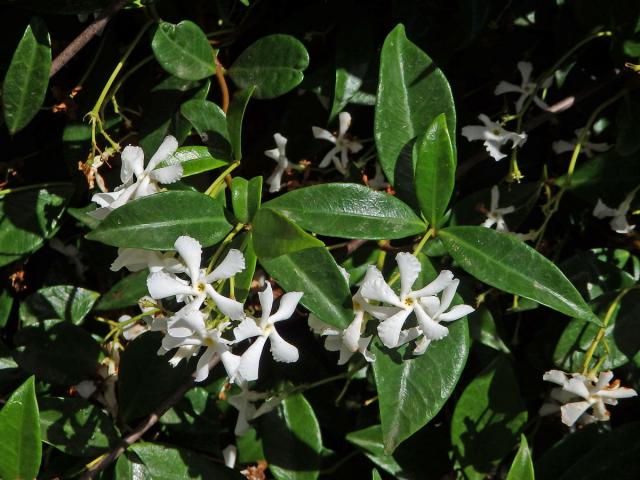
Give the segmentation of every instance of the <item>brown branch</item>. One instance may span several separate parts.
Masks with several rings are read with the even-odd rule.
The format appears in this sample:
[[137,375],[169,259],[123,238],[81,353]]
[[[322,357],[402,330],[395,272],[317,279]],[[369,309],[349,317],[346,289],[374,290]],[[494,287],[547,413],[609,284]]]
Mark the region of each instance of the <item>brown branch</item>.
[[49,78],[53,77],[60,69],[64,66],[94,37],[101,32],[112,17],[132,0],[114,0],[110,6],[103,10],[97,19],[92,23],[65,48],[60,54],[56,56],[52,63]]
[[105,456],[101,457],[99,461],[87,468],[80,480],[91,480],[99,472],[107,468],[130,446],[140,439],[151,427],[155,425],[164,414],[183,397],[186,392],[193,386],[194,381],[191,377],[188,382],[179,387],[176,391],[151,413],[147,419],[142,422],[129,434],[123,437],[117,446]]
[[224,75],[224,69],[216,57],[216,70],[215,74],[221,91],[222,99],[222,109],[225,114],[227,113],[229,106],[230,99],[229,95],[229,91]]

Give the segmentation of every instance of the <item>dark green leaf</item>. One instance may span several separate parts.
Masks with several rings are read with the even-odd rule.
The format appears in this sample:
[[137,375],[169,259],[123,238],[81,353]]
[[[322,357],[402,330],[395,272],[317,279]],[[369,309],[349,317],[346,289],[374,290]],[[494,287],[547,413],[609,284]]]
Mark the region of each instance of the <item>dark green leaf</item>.
[[535,480],[533,465],[531,457],[531,453],[525,436],[522,434],[519,448],[508,473],[506,480]]
[[180,386],[188,381],[192,370],[186,362],[182,362],[174,368],[169,364],[170,354],[164,356],[156,355],[161,343],[162,335],[158,332],[149,332],[139,336],[129,344],[121,356],[118,384],[120,415],[126,422],[142,417],[150,413]]
[[6,265],[38,249],[58,231],[60,221],[74,188],[69,184],[49,184],[51,185],[27,187],[8,193],[0,198],[0,266]]
[[70,455],[83,457],[96,456],[113,447],[119,439],[119,435],[114,426],[110,417],[99,408],[81,398],[70,398],[46,397],[39,400],[40,417],[40,428],[43,441]]
[[303,71],[308,67],[309,57],[304,45],[291,35],[275,34],[259,39],[246,49],[236,60],[228,70],[229,75],[240,88],[245,89],[255,86],[254,96],[259,99],[275,98],[288,92],[298,85],[303,79]]
[[483,479],[492,474],[495,467],[512,449],[527,419],[527,412],[520,397],[518,386],[512,367],[504,357],[498,357],[466,387],[457,403],[453,414],[451,426],[451,440],[455,448],[457,457],[467,478],[472,479]]
[[208,148],[203,146],[187,146],[178,148],[176,152],[167,160],[159,164],[157,168],[161,168],[171,164],[181,164],[183,168],[183,178],[216,169],[228,165],[227,161],[213,157]]
[[234,214],[238,221],[245,224],[250,223],[260,207],[262,188],[262,177],[255,177],[249,180],[239,177],[234,177],[232,182],[231,191],[231,196]]
[[40,466],[42,451],[40,431],[38,406],[36,400],[34,377],[31,377],[11,395],[0,411],[0,464],[0,478],[9,479],[36,479]]
[[386,471],[395,476],[402,471],[401,467],[390,453],[385,452],[383,442],[382,429],[381,425],[374,425],[364,429],[349,433],[346,437],[346,440],[361,448],[365,451],[365,455],[376,465]]
[[136,454],[132,452],[125,451],[118,459],[115,466],[113,480],[153,480],[149,471]]
[[96,306],[96,310],[104,311],[107,310],[114,310],[136,305],[139,299],[144,296],[148,295],[148,291],[146,282],[149,271],[145,270],[128,275],[119,281],[106,293],[102,297]]
[[490,311],[486,307],[482,306],[471,314],[469,320],[469,327],[471,338],[493,349],[506,353],[510,352],[508,348],[498,334],[494,319]]
[[242,127],[244,114],[249,101],[255,89],[255,86],[250,86],[246,89],[236,93],[230,103],[227,115],[227,121],[229,137],[233,152],[233,156],[235,160],[241,160],[242,156]]
[[179,78],[187,80],[199,80],[214,74],[216,69],[215,59],[217,54],[211,47],[205,34],[197,25],[190,21],[184,20],[177,24],[162,22],[158,25],[151,44],[156,59],[167,72]]
[[44,327],[27,327],[18,331],[14,339],[16,346],[15,358],[21,368],[30,373],[35,374],[38,379],[60,385],[73,385],[94,375],[98,365],[98,361],[101,351],[100,347],[90,334],[86,330],[65,321],[45,322]]
[[212,154],[219,158],[226,159],[231,159],[231,146],[226,116],[220,107],[214,103],[203,99],[194,99],[186,102],[181,106],[180,111],[183,116],[191,123],[198,133],[203,141],[207,144]]
[[293,222],[289,221],[284,215],[263,206],[258,212],[253,223],[253,241],[255,251],[261,262],[265,259],[275,258],[279,256],[314,247],[321,247],[324,245],[321,241],[305,232]]
[[409,148],[411,141],[425,132],[439,114],[445,113],[449,132],[456,132],[456,114],[451,90],[445,76],[433,63],[429,56],[406,38],[404,26],[399,24],[387,37],[382,48],[378,89],[375,112],[374,134],[381,165],[387,178],[395,186],[403,185],[409,189],[413,189],[413,167]]
[[43,21],[37,17],[33,17],[26,29],[15,51],[4,79],[2,100],[3,104],[5,121],[10,133],[13,134],[25,127],[38,112],[44,101],[47,89],[51,67],[51,49],[49,33]]
[[156,480],[182,480],[186,479],[215,480],[242,480],[246,478],[238,472],[216,463],[204,457],[185,449],[175,448],[159,444],[140,442],[135,444],[131,448],[140,458],[148,470],[151,477]]
[[449,227],[438,232],[450,255],[469,273],[484,282],[501,290],[531,299],[557,310],[569,316],[599,323],[597,318],[572,284],[555,265],[528,245],[512,236],[488,228],[472,226],[468,227]]
[[432,123],[423,137],[415,143],[413,153],[415,166],[415,191],[421,211],[432,227],[437,227],[447,209],[453,191],[455,180],[456,161],[452,146],[452,140],[448,132],[446,114],[440,114]]
[[390,239],[403,238],[424,232],[427,227],[405,203],[393,196],[373,190],[363,185],[344,183],[332,183],[293,190],[268,202],[265,206],[278,211],[303,228],[319,234],[336,237],[366,239]]
[[266,415],[260,424],[260,431],[263,438],[263,446],[266,459],[269,464],[269,469],[277,480],[312,480],[318,478],[321,459],[322,441],[319,423],[311,406],[301,393],[287,398],[280,405],[277,410]]
[[0,294],[0,328],[5,327],[9,319],[12,309],[14,301],[13,297],[8,290],[2,290]]
[[226,221],[221,204],[208,196],[197,192],[183,191],[168,191],[137,199],[115,210],[93,231],[88,234],[86,238],[114,246],[158,250],[169,250],[173,248],[176,239],[182,235],[188,235],[196,239],[204,246],[210,246],[222,240],[231,229],[231,225]]
[[70,285],[59,285],[40,289],[28,297],[20,304],[20,318],[24,326],[37,325],[41,322],[48,319],[60,319],[80,326],[86,316],[91,310],[94,304],[100,295],[99,293]]

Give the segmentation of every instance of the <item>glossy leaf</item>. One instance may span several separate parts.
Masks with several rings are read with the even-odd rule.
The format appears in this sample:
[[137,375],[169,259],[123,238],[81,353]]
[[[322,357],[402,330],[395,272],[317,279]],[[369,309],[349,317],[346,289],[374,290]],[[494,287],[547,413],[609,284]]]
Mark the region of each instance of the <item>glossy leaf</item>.
[[293,190],[268,202],[265,206],[278,211],[305,229],[323,235],[345,238],[372,239],[388,239],[403,238],[426,231],[426,225],[418,218],[410,207],[395,197],[358,184],[340,183],[332,183]]
[[318,478],[321,459],[322,441],[319,423],[310,404],[301,393],[286,398],[276,410],[266,415],[260,424],[259,430],[263,438],[263,446],[266,459],[269,464],[269,469],[277,480],[312,480]]
[[242,90],[255,86],[254,97],[260,99],[275,98],[288,92],[298,85],[303,79],[303,72],[309,64],[309,56],[303,44],[291,35],[276,34],[261,38],[248,47],[236,60],[228,70],[229,75]]
[[469,273],[485,283],[501,290],[534,300],[569,316],[599,323],[597,318],[572,284],[554,264],[528,245],[512,236],[484,227],[462,227],[443,228],[439,233],[449,253],[459,265]]
[[347,434],[346,440],[364,450],[366,456],[376,465],[386,471],[395,476],[401,472],[402,468],[397,462],[391,454],[385,451],[383,441],[382,430],[381,425],[375,425]]
[[231,146],[226,116],[222,109],[212,102],[202,99],[194,99],[186,102],[180,107],[180,112],[192,125],[209,148],[212,154],[222,159],[231,159]]
[[118,442],[120,437],[110,416],[94,405],[81,398],[70,398],[46,397],[40,399],[39,405],[40,413],[40,428],[43,441],[70,455],[83,457],[96,456],[104,452]]
[[381,53],[380,72],[375,112],[374,135],[380,162],[386,176],[393,185],[403,184],[413,189],[413,167],[409,148],[411,141],[425,132],[439,114],[445,113],[449,132],[456,132],[456,114],[451,90],[445,76],[433,63],[428,55],[406,38],[404,26],[399,24],[386,37]]
[[93,231],[86,235],[88,239],[119,247],[142,248],[154,250],[170,250],[179,236],[188,235],[196,239],[204,246],[209,246],[221,241],[232,228],[225,218],[221,204],[213,199],[201,193],[188,191],[168,191],[137,199],[111,212],[107,218]]
[[156,355],[161,343],[162,335],[157,332],[148,332],[135,338],[127,347],[121,355],[118,386],[119,412],[125,423],[142,417],[152,412],[166,398],[189,379],[192,370],[184,361],[174,368],[168,362],[169,356]]
[[113,480],[153,480],[153,478],[144,464],[137,455],[131,452],[125,451],[118,459],[115,466]]
[[39,111],[44,101],[47,89],[52,60],[49,33],[42,19],[33,17],[26,29],[14,53],[4,79],[2,101],[5,121],[10,133],[13,134],[25,127]]
[[215,74],[216,67],[215,60],[216,56],[215,52],[211,47],[205,34],[194,22],[184,20],[177,24],[162,22],[158,25],[151,44],[156,59],[167,72],[179,78],[187,80],[199,80]]
[[447,209],[454,188],[456,163],[452,146],[452,140],[447,129],[446,116],[442,113],[433,122],[423,137],[418,140],[414,146],[413,154],[416,167],[415,178],[415,191],[420,209],[425,217],[432,226],[437,226]]
[[253,226],[253,246],[261,264],[271,276],[273,276],[286,291],[300,291],[304,293],[300,303],[327,323],[344,329],[353,320],[351,294],[347,283],[333,258],[321,241],[304,232],[297,226],[275,211],[262,207],[256,216]]
[[148,290],[146,281],[149,273],[147,269],[127,275],[119,281],[108,291],[104,294],[96,306],[96,310],[104,311],[107,310],[114,310],[136,305],[139,299],[143,296],[148,295]]
[[34,186],[12,192],[0,197],[0,221],[3,225],[0,229],[0,266],[6,265],[38,249],[58,231],[60,219],[65,211],[67,203],[73,192],[73,187],[69,184],[51,184],[46,186]]
[[385,451],[392,452],[402,442],[425,425],[438,413],[453,391],[464,368],[469,350],[469,337],[466,319],[461,319],[449,325],[449,335],[443,339],[432,343],[424,354],[419,356],[412,356],[413,344],[392,351],[377,343],[373,348],[376,358],[373,364],[373,370],[377,388]]
[[231,190],[231,197],[234,214],[238,221],[246,224],[251,222],[256,213],[260,207],[262,191],[262,177],[255,177],[249,180],[239,177],[234,177],[232,181]]
[[522,434],[519,448],[510,468],[506,480],[535,480],[534,470],[530,450],[525,436]]
[[59,285],[55,286],[42,288],[25,299],[20,306],[20,318],[23,325],[37,325],[42,321],[49,319],[59,319],[79,325],[90,311],[100,294],[93,291],[69,285]]
[[227,120],[229,136],[233,152],[233,158],[239,161],[242,157],[242,129],[244,114],[249,101],[255,90],[255,86],[249,86],[248,88],[234,94],[233,98],[229,105],[227,116]]
[[9,479],[36,479],[40,466],[42,451],[38,407],[36,402],[35,379],[31,377],[11,395],[0,411],[0,466],[0,478]]
[[527,420],[527,412],[520,397],[518,386],[512,367],[504,357],[498,357],[465,388],[456,405],[451,422],[451,440],[455,448],[456,456],[462,467],[466,477],[470,479],[483,479],[492,474],[497,463],[507,455],[517,440],[517,437]]
[[158,165],[157,169],[172,164],[181,164],[183,169],[183,178],[216,169],[228,165],[227,161],[214,157],[206,146],[186,146],[178,148],[176,152],[167,160]]
[[5,327],[8,321],[13,307],[14,301],[13,297],[8,290],[2,290],[0,293],[0,328]]
[[176,448],[160,444],[141,442],[137,442],[129,448],[138,455],[148,470],[151,478],[162,480],[195,479],[206,480],[210,479],[223,480],[245,480],[244,476],[237,471],[227,468],[191,451],[181,448]]
[[485,306],[481,306],[473,313],[471,315],[469,319],[469,327],[471,338],[475,341],[494,349],[506,353],[510,353],[509,349],[499,335],[497,329],[494,318],[489,310]]

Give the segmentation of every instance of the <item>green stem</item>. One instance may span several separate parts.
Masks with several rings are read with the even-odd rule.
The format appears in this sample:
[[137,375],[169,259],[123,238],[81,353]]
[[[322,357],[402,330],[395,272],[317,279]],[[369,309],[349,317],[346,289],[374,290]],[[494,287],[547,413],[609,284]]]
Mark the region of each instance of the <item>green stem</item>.
[[225,238],[221,243],[211,258],[207,268],[206,273],[209,274],[213,268],[216,262],[226,247],[244,227],[244,223],[238,223],[234,228]]
[[7,194],[16,193],[36,188],[44,188],[60,186],[68,186],[68,183],[60,182],[51,182],[49,183],[42,183],[13,188],[9,188],[0,190],[0,196],[7,195]]
[[204,194],[209,196],[213,198],[216,197],[219,192],[221,185],[224,185],[226,175],[228,175],[236,168],[240,165],[240,161],[235,161],[228,166],[214,181],[206,190]]

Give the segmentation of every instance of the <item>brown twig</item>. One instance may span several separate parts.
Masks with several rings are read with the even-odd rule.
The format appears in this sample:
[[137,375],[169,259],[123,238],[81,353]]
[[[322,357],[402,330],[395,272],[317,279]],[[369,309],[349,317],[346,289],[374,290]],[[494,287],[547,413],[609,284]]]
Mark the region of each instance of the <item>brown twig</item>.
[[110,6],[103,10],[97,19],[92,23],[65,48],[60,54],[56,56],[52,63],[49,78],[53,77],[56,73],[72,59],[86,44],[101,31],[102,31],[111,18],[132,0],[114,0]]
[[215,74],[221,91],[222,99],[222,109],[225,114],[227,113],[229,106],[230,99],[229,95],[229,91],[224,74],[223,68],[218,59],[216,57],[216,70]]
[[116,448],[111,451],[94,464],[87,468],[80,480],[91,480],[99,472],[107,468],[130,446],[140,439],[151,427],[155,425],[164,414],[183,397],[186,392],[193,386],[194,381],[191,377],[188,382],[179,387],[176,391],[151,413],[148,418],[141,423],[129,434],[123,437]]

